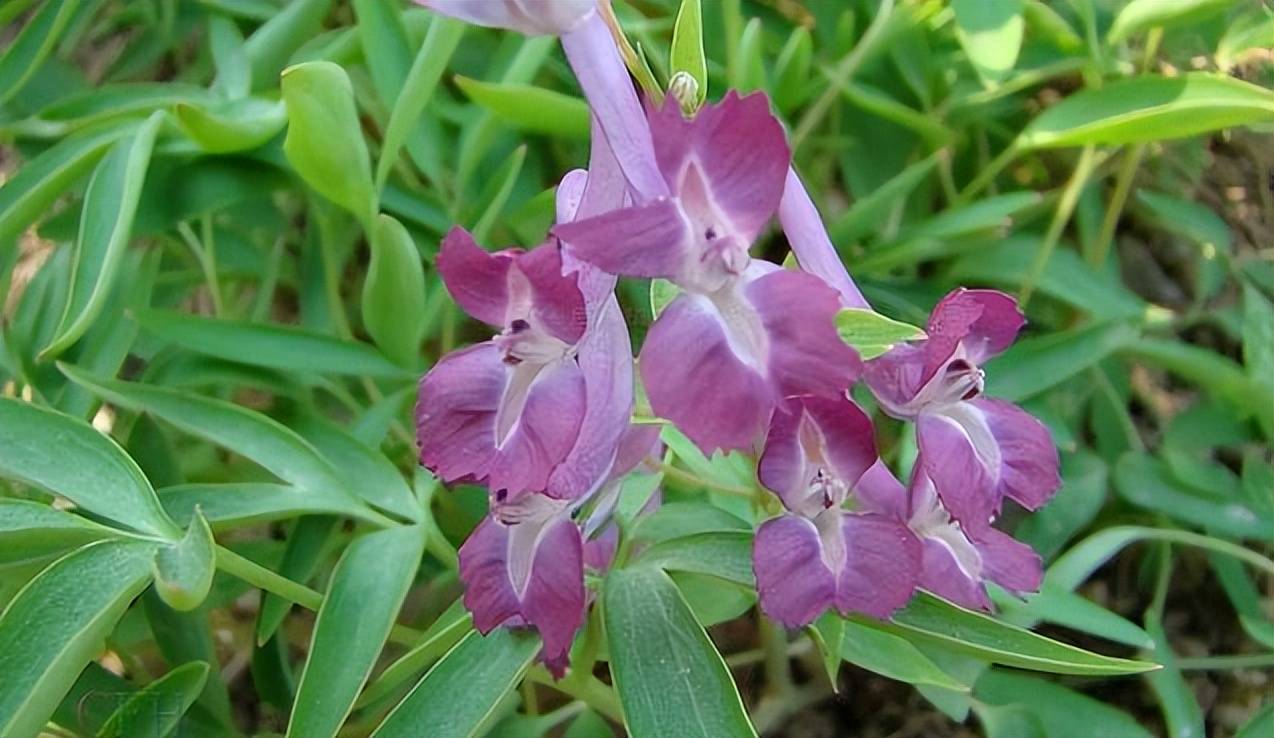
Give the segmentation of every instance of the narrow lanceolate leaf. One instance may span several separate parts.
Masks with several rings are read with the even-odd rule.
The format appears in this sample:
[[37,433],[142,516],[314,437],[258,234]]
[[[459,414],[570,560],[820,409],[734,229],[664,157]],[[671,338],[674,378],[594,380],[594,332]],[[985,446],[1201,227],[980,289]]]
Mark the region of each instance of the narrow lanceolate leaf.
[[294,738],[322,738],[335,736],[343,724],[378,658],[412,582],[423,551],[425,531],[417,527],[397,527],[361,536],[348,548],[335,570],[318,616],[306,666],[301,679],[287,735]]
[[33,559],[103,538],[117,536],[117,532],[81,517],[37,502],[14,499],[0,499],[0,564]]
[[113,713],[97,734],[101,738],[163,738],[171,733],[187,710],[192,706],[202,691],[209,675],[209,665],[202,661],[193,661],[176,668],[147,685],[131,697]]
[[154,545],[138,542],[108,541],[87,545],[52,564],[19,592],[0,618],[0,704],[0,734],[8,738],[33,738],[39,734],[65,694],[70,690],[81,670],[102,652],[103,643],[131,602],[148,584]]
[[[1029,676],[996,669],[987,671],[978,681],[975,691],[978,700],[989,705],[1020,708],[1035,718],[1044,729],[1043,736],[1100,736],[1104,738],[1149,738],[1152,734],[1129,715],[1102,702],[1049,681]],[[1024,734],[1019,729],[1000,734],[1005,738],[1023,738]]]
[[85,194],[72,271],[70,292],[55,338],[41,351],[41,358],[46,359],[57,356],[68,348],[86,332],[104,306],[132,231],[132,224],[163,113],[156,112],[130,137],[117,142],[98,166]]
[[955,17],[957,38],[980,77],[989,85],[996,85],[1005,80],[1013,70],[1021,47],[1025,25],[1023,17],[1021,0],[953,0],[952,7]]
[[714,531],[673,538],[653,545],[641,555],[640,563],[672,571],[688,572],[712,576],[750,588],[756,587],[752,566],[753,535],[751,531]]
[[251,78],[251,89],[255,90],[274,86],[278,81],[280,72],[294,51],[321,32],[323,19],[328,15],[332,4],[331,0],[290,0],[285,6],[266,19],[251,35],[244,44],[244,52],[248,62]]
[[381,378],[410,378],[411,373],[389,361],[379,352],[365,343],[340,339],[324,334],[283,325],[206,318],[173,311],[139,311],[136,318],[147,332],[183,348],[230,361],[292,372],[350,374]]
[[150,484],[136,463],[112,440],[84,421],[13,399],[0,398],[0,477],[26,483],[65,497],[84,509],[144,533],[177,538],[181,533],[163,511]]
[[351,497],[335,489],[319,488],[308,489],[290,485],[240,482],[236,483],[180,485],[159,489],[159,498],[168,514],[179,524],[189,524],[194,518],[196,509],[200,510],[215,530],[224,530],[293,518],[300,515],[319,514],[354,517],[376,523],[383,522],[383,518]]
[[370,160],[359,122],[351,82],[342,67],[329,62],[308,62],[284,70],[281,86],[289,121],[284,151],[289,161],[309,186],[356,217],[369,229],[378,206],[372,180]]
[[205,105],[181,103],[174,107],[175,118],[183,132],[203,150],[210,153],[229,153],[250,150],[261,146],[282,131],[287,122],[286,110],[281,102],[252,97]]
[[844,660],[889,678],[913,684],[929,685],[957,691],[968,692],[970,687],[946,673],[911,643],[900,637],[853,622],[845,622],[840,645],[840,653]]
[[586,103],[581,99],[551,90],[524,84],[483,82],[457,75],[455,81],[467,97],[490,112],[498,119],[523,131],[547,134],[566,138],[585,139],[589,136],[589,111]]
[[13,98],[39,69],[47,56],[55,46],[62,32],[74,15],[80,0],[48,0],[25,24],[15,39],[9,40],[8,47],[0,57],[0,106]]
[[382,214],[377,216],[370,239],[371,254],[362,294],[362,311],[365,326],[382,351],[396,362],[406,367],[414,367],[419,361],[420,345],[426,324],[425,278],[420,254],[405,227],[391,216]]
[[1158,668],[1154,663],[1104,656],[1056,641],[1015,626],[1009,625],[984,614],[966,610],[926,593],[919,593],[907,607],[895,614],[890,623],[864,618],[853,618],[863,625],[893,633],[911,641],[934,644],[996,663],[1021,668],[1054,673],[1087,675],[1140,673]]
[[1072,95],[1035,118],[1020,134],[1017,145],[1025,149],[1074,146],[1089,144],[1113,145],[1176,139],[1243,125],[1274,120],[1274,92],[1230,77],[1199,72],[1173,77],[1149,75],[1128,79]]
[[313,446],[334,467],[349,489],[370,504],[409,520],[418,521],[421,516],[420,508],[403,476],[384,454],[363,443],[338,426],[310,415],[295,422],[291,426]]
[[610,647],[612,675],[621,700],[627,729],[633,738],[755,736],[730,673],[714,645],[695,618],[672,580],[662,570],[645,566],[610,572],[604,587],[605,626]]
[[1113,22],[1107,35],[1107,42],[1112,45],[1120,43],[1134,34],[1155,27],[1165,27],[1191,23],[1227,9],[1233,4],[1233,0],[1131,0],[1120,9]]
[[1108,322],[1059,333],[1023,340],[988,364],[988,394],[1016,402],[1040,393],[1095,365],[1115,351],[1132,343],[1137,338],[1137,329],[1127,323],[1119,322]]
[[417,738],[424,735],[433,738],[471,738],[482,735],[499,703],[515,688],[531,664],[540,646],[540,640],[529,633],[498,629],[484,637],[473,631],[442,658],[390,714],[373,734],[373,738]]
[[[332,516],[303,514],[295,521],[288,535],[287,544],[277,570],[280,575],[297,582],[306,583],[314,577],[337,530],[338,519]],[[265,593],[258,614],[256,629],[257,642],[259,646],[269,641],[283,622],[293,605],[291,601],[272,593]]]
[[206,519],[196,510],[186,534],[180,541],[159,547],[155,554],[154,567],[155,587],[160,597],[174,610],[187,611],[197,608],[209,594],[215,569],[215,541]]
[[248,96],[251,88],[251,71],[243,37],[236,23],[225,15],[210,13],[208,17],[208,44],[216,71],[216,77],[211,87],[228,99],[237,99]]
[[841,310],[836,317],[836,326],[841,339],[846,343],[857,350],[863,359],[872,359],[885,353],[898,343],[925,338],[925,332],[918,327],[889,318],[873,311],[864,309],[847,308]]
[[702,15],[701,0],[682,0],[674,28],[670,60],[670,71],[676,86],[678,73],[686,76],[694,82],[693,95],[678,96],[684,110],[692,114],[706,99],[708,82],[706,61],[703,42]]
[[473,630],[472,620],[460,600],[456,600],[446,611],[438,617],[421,638],[421,642],[383,670],[375,681],[366,688],[356,704],[356,709],[373,704],[391,694],[403,684],[425,670],[428,666],[441,657]]

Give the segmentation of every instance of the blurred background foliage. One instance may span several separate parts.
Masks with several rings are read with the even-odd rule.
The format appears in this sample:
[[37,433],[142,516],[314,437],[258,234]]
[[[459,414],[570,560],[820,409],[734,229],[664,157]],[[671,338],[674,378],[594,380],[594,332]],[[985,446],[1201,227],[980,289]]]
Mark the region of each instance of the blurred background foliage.
[[[454,551],[485,510],[481,490],[442,491],[417,471],[411,414],[416,379],[437,357],[487,330],[462,319],[431,267],[442,233],[458,222],[491,247],[538,244],[552,219],[555,180],[587,162],[588,110],[554,40],[464,27],[391,0],[9,0],[0,6],[0,386],[10,401],[0,419],[0,496],[0,602],[12,603],[0,644],[102,642],[8,664],[15,673],[52,663],[44,687],[4,674],[0,704],[32,717],[41,687],[59,729],[79,735],[135,735],[127,721],[153,699],[182,706],[165,730],[196,736],[281,731],[302,735],[367,735],[424,669],[461,636]],[[1272,736],[1274,473],[1269,442],[1274,432],[1274,10],[1258,0],[705,0],[702,5],[709,100],[729,89],[766,91],[791,132],[795,157],[843,258],[878,311],[913,324],[952,286],[993,286],[1019,295],[1031,320],[1023,341],[988,367],[990,394],[1023,403],[1050,426],[1062,451],[1065,485],[1055,501],[1016,529],[1051,564],[1044,592],[1024,603],[1000,597],[1000,617],[1104,652],[1143,657],[1166,667],[1141,678],[1047,677],[993,667],[930,644],[905,653],[864,633],[829,658],[843,690],[834,696],[810,641],[792,642],[796,684],[773,685],[747,592],[692,572],[675,577],[730,665],[758,728],[775,735]],[[498,725],[492,735],[610,735],[589,681],[553,686],[535,669],[521,692],[504,688],[466,731]],[[53,557],[153,518],[156,531],[190,528],[174,551],[216,550],[218,573],[190,613],[172,609],[191,586],[179,565],[134,602],[152,575],[122,543],[114,557]],[[60,487],[130,485],[91,463],[92,445],[36,406],[88,421],[117,439],[156,490],[164,512],[135,513],[69,495]],[[615,11],[654,83],[666,86],[677,1],[616,0]],[[753,483],[737,463],[673,447],[662,483],[670,504]],[[316,632],[313,613],[288,609],[267,569],[315,588],[292,596],[303,605],[362,598],[381,618],[370,633]],[[111,622],[50,620],[18,636],[12,625],[26,590],[102,603]],[[637,342],[650,318],[650,285],[628,279],[620,290]],[[915,442],[881,420],[882,454],[905,468]],[[88,518],[43,519],[19,502],[53,502],[69,496]],[[755,251],[782,261],[787,245],[770,234]],[[385,561],[418,559],[420,571],[394,571]],[[315,695],[336,695],[337,708],[313,707]],[[323,680],[343,671],[361,678],[351,685]],[[277,592],[258,601],[243,581]],[[366,673],[375,675],[346,722]]]

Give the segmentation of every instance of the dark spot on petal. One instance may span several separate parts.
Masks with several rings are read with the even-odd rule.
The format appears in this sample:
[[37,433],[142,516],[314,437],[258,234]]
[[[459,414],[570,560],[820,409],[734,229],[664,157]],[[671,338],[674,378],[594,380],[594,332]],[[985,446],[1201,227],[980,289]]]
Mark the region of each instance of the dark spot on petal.
[[979,395],[981,390],[976,386],[971,388],[963,395],[961,399],[965,401],[971,400],[975,398]]
[[507,499],[508,494],[506,489],[500,489],[495,492],[495,498],[497,502],[502,503]]
[[961,359],[956,359],[948,364],[945,371],[948,375],[952,374],[963,373],[971,371],[974,367],[967,360]]
[[513,333],[520,333],[529,329],[530,327],[529,323],[525,320],[521,319],[514,319],[510,325],[510,327]]
[[708,227],[704,233],[704,238],[709,241],[713,240],[717,237],[717,233],[713,227]]
[[502,362],[511,366],[518,366],[523,360],[511,354],[506,354]]

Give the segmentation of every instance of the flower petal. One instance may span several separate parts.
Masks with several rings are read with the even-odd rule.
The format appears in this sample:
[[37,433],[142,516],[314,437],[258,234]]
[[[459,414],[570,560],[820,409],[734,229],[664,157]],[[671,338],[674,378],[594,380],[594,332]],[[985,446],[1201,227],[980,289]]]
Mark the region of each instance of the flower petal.
[[1055,493],[1061,484],[1058,453],[1050,433],[1044,424],[1017,406],[1001,400],[983,397],[968,403],[981,412],[999,450],[998,490],[1001,495],[1009,497],[1028,509],[1034,510],[1044,505]]
[[782,126],[770,111],[769,100],[763,93],[757,93],[742,97],[731,90],[720,103],[705,105],[691,120],[684,117],[677,102],[670,97],[659,110],[652,111],[650,123],[659,165],[668,183],[680,183],[688,165],[695,163],[702,173],[716,209],[730,221],[728,229],[749,243],[755,239],[776,211],[783,193],[786,172],[790,162],[790,153]]
[[556,35],[565,33],[578,26],[587,16],[595,15],[597,0],[554,0],[548,3],[537,0],[415,0],[426,7],[444,15],[482,26],[515,30],[530,35]]
[[509,368],[503,361],[503,352],[490,341],[445,355],[420,381],[418,402],[415,413],[421,463],[445,482],[483,478],[495,453],[496,420],[509,380]]
[[[585,382],[581,370],[573,361],[564,360],[553,365],[546,366],[532,379],[524,404],[508,431],[507,436],[492,457],[488,469],[488,487],[496,494],[503,492],[512,500],[524,492],[543,490],[556,466],[564,460],[574,444],[585,413]],[[517,408],[505,407],[505,412],[515,412]]]
[[475,628],[484,635],[521,613],[521,604],[513,588],[508,566],[509,540],[510,527],[489,516],[482,521],[459,549],[459,574],[464,586],[464,606],[472,613]]
[[921,346],[901,344],[880,356],[864,363],[863,378],[873,394],[880,402],[884,410],[905,419],[911,419],[911,413],[902,409],[913,399],[923,386],[925,366],[925,353]]
[[807,396],[801,400],[807,414],[820,432],[825,445],[826,461],[837,476],[852,486],[878,461],[873,425],[864,411],[848,397],[842,395],[834,398]]
[[762,485],[777,494],[789,511],[811,517],[823,508],[822,499],[814,499],[809,483],[812,474],[806,454],[800,442],[800,430],[804,415],[802,405],[794,400],[782,404],[775,411],[771,418],[763,450],[758,462],[757,471],[758,478]]
[[573,256],[611,274],[652,278],[674,278],[681,274],[690,253],[691,244],[686,224],[675,201],[668,199],[656,199],[646,204],[612,211],[580,220],[555,226],[552,233],[566,243]]
[[781,225],[787,237],[790,247],[802,269],[818,277],[838,292],[844,307],[871,309],[869,305],[845,268],[831,241],[822,219],[795,170],[789,166],[786,176],[784,189],[778,212]]
[[981,458],[975,449],[975,442],[968,433],[966,426],[976,426],[971,423],[962,424],[947,414],[922,413],[917,420],[917,440],[921,455],[917,462],[932,481],[943,506],[969,531],[985,530],[999,510],[999,499],[996,495],[996,469]]
[[569,516],[561,516],[550,522],[538,536],[532,553],[533,563],[521,610],[523,617],[538,630],[543,641],[541,658],[558,679],[564,675],[572,642],[583,622],[585,607],[583,544],[579,530]]
[[1025,320],[1014,298],[1004,293],[993,290],[972,290],[960,288],[946,295],[933,309],[926,329],[929,339],[924,343],[927,359],[926,379],[955,352],[957,344],[961,344],[969,361],[977,365],[1000,353],[1013,343]]
[[845,514],[838,510],[829,510],[826,514],[839,514],[842,518],[840,525],[844,540],[845,562],[837,577],[836,608],[844,614],[859,612],[878,618],[886,618],[909,601],[916,587],[921,565],[921,543],[902,522],[885,516],[870,514]]
[[842,395],[861,372],[861,361],[857,353],[840,339],[835,327],[834,317],[839,308],[839,298],[836,292],[811,274],[780,269],[776,269],[749,282],[744,289],[747,301],[753,305],[759,316],[768,339],[767,369],[769,381],[780,396],[805,395],[836,397]]
[[579,288],[577,274],[563,274],[563,263],[561,251],[555,244],[547,243],[527,252],[519,254],[515,257],[516,268],[525,276],[530,288],[531,310],[535,318],[553,336],[569,344],[577,343],[583,335],[587,324],[587,317],[583,295]]
[[836,589],[835,577],[824,562],[818,530],[810,520],[796,515],[786,515],[764,522],[757,532],[754,545],[753,560],[760,606],[767,616],[789,628],[798,628],[810,624],[834,603]]
[[973,541],[982,560],[984,578],[995,582],[1011,592],[1022,593],[1039,591],[1043,576],[1042,561],[1036,552],[1028,545],[997,529],[990,528],[974,536]]
[[926,538],[923,542],[923,561],[919,586],[941,597],[964,607],[974,609],[990,610],[992,606],[980,579],[975,578],[961,568],[953,551],[940,539]]
[[444,238],[435,264],[448,291],[459,306],[467,313],[477,319],[492,325],[504,326],[508,301],[508,274],[515,258],[510,252],[492,253],[482,249],[465,229],[458,226],[452,228]]
[[771,391],[762,375],[735,354],[717,312],[707,299],[697,295],[683,294],[671,303],[649,329],[640,357],[640,373],[653,410],[659,415],[670,420],[708,456],[716,449],[750,449],[759,439],[773,407]]
[[879,513],[900,519],[905,519],[907,514],[907,490],[883,461],[878,459],[863,475],[854,489],[854,493],[865,511]]

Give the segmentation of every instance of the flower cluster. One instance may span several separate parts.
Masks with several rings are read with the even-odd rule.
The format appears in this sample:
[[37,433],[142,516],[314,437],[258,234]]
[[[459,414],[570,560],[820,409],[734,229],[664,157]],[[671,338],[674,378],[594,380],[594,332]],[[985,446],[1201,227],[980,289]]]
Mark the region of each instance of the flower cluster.
[[[990,608],[985,582],[1023,593],[1039,587],[1040,561],[1030,549],[992,526],[1006,497],[1031,510],[1045,503],[1059,486],[1057,453],[1044,425],[1014,405],[984,397],[982,363],[1011,344],[1025,321],[1012,298],[994,291],[956,290],[936,305],[923,338],[865,362],[839,336],[834,321],[840,309],[869,307],[840,261],[792,163],[785,135],[764,94],[730,95],[687,118],[676,101],[645,108],[627,75],[605,19],[593,0],[421,0],[436,11],[486,25],[559,36],[592,108],[594,135],[589,170],[567,173],[557,191],[557,220],[543,245],[489,253],[458,227],[445,237],[436,263],[447,289],[465,312],[499,330],[493,339],[447,355],[421,380],[417,422],[422,463],[445,482],[482,483],[490,492],[490,514],[459,551],[465,601],[479,630],[528,624],[540,632],[545,663],[560,676],[587,607],[584,570],[609,566],[614,528],[605,526],[622,477],[658,449],[658,425],[632,425],[634,375],[629,335],[613,292],[617,276],[668,279],[679,291],[648,330],[636,364],[650,407],[709,455],[718,450],[757,455],[757,480],[780,499],[784,513],[761,524],[755,538],[754,565],[761,608],[787,627],[803,627],[828,610],[887,618],[921,587],[970,607]],[[919,453],[905,487],[879,459],[872,422],[849,394],[861,378],[886,414],[915,424]],[[777,216],[801,269],[793,270],[752,257],[749,247]]]

